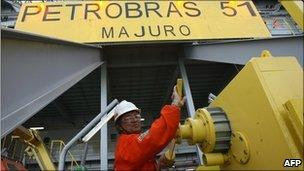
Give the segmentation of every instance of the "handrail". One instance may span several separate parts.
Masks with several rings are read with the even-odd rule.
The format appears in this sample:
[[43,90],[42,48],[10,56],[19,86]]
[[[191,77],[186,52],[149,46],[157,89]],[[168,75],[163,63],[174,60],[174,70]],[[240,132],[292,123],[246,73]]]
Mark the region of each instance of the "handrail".
[[[59,155],[62,150],[62,147],[64,147],[67,145],[63,142],[65,141],[59,140],[52,140],[51,143],[50,152],[52,155],[53,149],[53,147],[55,143],[59,143],[60,147],[59,145]],[[78,165],[77,161],[74,156],[70,151],[66,152],[68,153],[71,159],[71,168],[73,167],[73,163],[75,163],[77,167],[79,167],[79,163]]]
[[59,171],[64,170],[64,166],[67,152],[72,146],[73,144],[79,140],[85,135],[99,122],[100,122],[101,118],[111,110],[118,104],[118,100],[116,99],[115,99],[108,105],[104,111],[99,114],[87,125],[75,136],[69,141],[63,149],[61,153],[60,154],[58,169]]

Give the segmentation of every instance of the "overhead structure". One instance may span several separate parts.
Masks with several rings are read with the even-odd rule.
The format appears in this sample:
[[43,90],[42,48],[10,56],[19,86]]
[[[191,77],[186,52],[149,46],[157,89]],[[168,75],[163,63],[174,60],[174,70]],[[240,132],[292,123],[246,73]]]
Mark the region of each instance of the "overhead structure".
[[[65,170],[65,159],[68,148],[78,141],[88,141],[101,129],[99,142],[92,144],[86,144],[86,151],[95,155],[81,156],[83,164],[87,158],[95,162],[90,169],[104,170],[112,169],[112,162],[115,158],[111,150],[118,134],[106,123],[110,117],[100,121],[102,111],[106,108],[108,99],[130,98],[141,105],[146,116],[145,129],[157,116],[149,113],[157,113],[160,106],[168,101],[174,82],[180,73],[184,83],[184,92],[187,97],[186,105],[189,118],[180,127],[176,138],[171,145],[186,138],[191,145],[196,145],[197,149],[189,148],[177,154],[190,161],[192,167],[201,162],[206,166],[214,166],[224,170],[282,169],[284,157],[303,159],[303,83],[303,69],[297,63],[303,66],[303,35],[296,25],[303,29],[303,1],[280,1],[297,24],[295,24],[278,2],[273,8],[266,3],[267,10],[257,10],[254,1],[174,1],[75,1],[46,0],[39,2],[22,4],[16,26],[16,30],[2,28],[1,91],[1,138],[10,134],[14,129],[23,124],[53,125],[48,133],[57,131],[66,135],[75,135],[73,131],[85,127],[67,145],[61,154],[58,169]],[[211,104],[207,107],[195,109],[196,105],[206,104],[208,93],[218,93],[226,84],[245,64],[247,64],[235,79],[217,96],[210,95]],[[282,150],[271,152],[269,142],[274,140]],[[268,52],[264,52],[261,58],[250,59],[265,49],[270,50],[274,57]],[[287,30],[276,29],[278,23],[286,23]],[[284,37],[271,37],[272,31],[279,31]],[[40,111],[41,116],[32,117]],[[12,5],[14,1],[3,1]],[[93,46],[73,42],[93,44]],[[53,124],[57,120],[61,125]],[[90,121],[97,114],[97,119]],[[271,164],[264,164],[271,159]],[[20,11],[18,6],[14,11]],[[55,170],[51,167],[45,170]],[[170,155],[171,160],[175,154]]]
[[300,36],[280,37],[265,39],[246,40],[232,41],[221,42],[211,43],[205,43],[193,45],[186,45],[184,49],[184,54],[185,58],[195,60],[212,61],[226,63],[239,64],[244,65],[250,60],[252,56],[259,56],[259,52],[263,51],[264,49],[268,49],[275,56],[295,56],[300,64],[303,66],[303,35],[298,35]]

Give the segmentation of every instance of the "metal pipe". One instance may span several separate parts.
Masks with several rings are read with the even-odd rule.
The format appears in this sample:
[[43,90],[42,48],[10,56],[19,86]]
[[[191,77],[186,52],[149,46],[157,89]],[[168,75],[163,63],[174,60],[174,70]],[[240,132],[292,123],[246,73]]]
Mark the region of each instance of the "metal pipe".
[[221,165],[225,163],[229,160],[228,156],[225,155],[221,153],[206,153],[203,155],[204,165],[207,166],[212,166]]
[[181,139],[189,139],[191,138],[193,133],[192,134],[192,130],[190,126],[191,125],[186,124],[184,125],[180,125],[179,130],[180,128],[180,135],[179,135]]
[[84,151],[81,162],[81,166],[84,166],[86,161],[86,158],[88,150],[88,142],[86,142],[84,147]]
[[[107,121],[100,129],[100,170],[108,170],[108,138]],[[107,106],[107,102],[108,92],[107,93],[108,85],[108,78],[107,67],[108,65],[106,61],[105,60],[102,66],[101,65],[100,76],[100,80],[101,78],[100,85],[100,105],[101,109]],[[103,55],[105,54],[102,54],[103,58],[104,57]]]
[[86,135],[99,121],[100,123],[100,119],[113,108],[118,104],[118,100],[116,99],[115,99],[108,105],[104,111],[99,114],[87,125],[75,136],[67,143],[60,154],[58,169],[59,171],[64,170],[64,166],[66,157],[66,155],[68,151],[76,141],[82,138],[82,136]]
[[183,59],[180,58],[178,59],[179,67],[181,74],[183,82],[183,86],[185,94],[187,100],[186,101],[187,108],[189,116],[194,117],[195,113],[195,110],[193,101],[191,92],[189,83]]

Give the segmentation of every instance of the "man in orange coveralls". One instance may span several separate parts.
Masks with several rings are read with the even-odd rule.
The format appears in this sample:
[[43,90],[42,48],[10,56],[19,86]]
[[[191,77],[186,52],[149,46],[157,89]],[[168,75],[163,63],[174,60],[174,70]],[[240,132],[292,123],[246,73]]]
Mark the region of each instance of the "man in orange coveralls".
[[114,117],[116,126],[120,134],[116,145],[114,169],[117,170],[156,170],[161,167],[156,163],[156,155],[164,149],[167,145],[174,137],[178,127],[180,118],[180,108],[183,106],[185,99],[179,97],[176,91],[175,86],[172,96],[172,105],[165,105],[162,109],[160,113],[160,117],[154,121],[149,130],[141,134],[140,110],[133,103],[125,101],[125,100],[118,104],[116,108]]

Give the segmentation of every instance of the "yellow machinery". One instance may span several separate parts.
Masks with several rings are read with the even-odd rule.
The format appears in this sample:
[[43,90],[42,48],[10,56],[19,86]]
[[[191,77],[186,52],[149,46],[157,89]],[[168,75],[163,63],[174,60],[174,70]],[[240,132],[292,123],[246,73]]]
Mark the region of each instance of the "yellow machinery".
[[[208,107],[198,109],[194,118],[188,118],[183,125],[180,125],[177,135],[177,143],[183,139],[187,139],[190,145],[197,144],[203,153],[203,158],[204,166],[197,169],[208,169],[208,166],[218,166],[223,170],[260,170],[269,169],[282,170],[286,159],[298,159],[303,161],[303,70],[294,57],[272,57],[268,51],[263,51],[261,57],[257,58],[252,58],[240,72],[216,98]],[[303,169],[303,164],[299,167],[293,169]]]
[[20,126],[14,130],[13,134],[14,138],[20,138],[20,140],[22,140],[28,145],[28,149],[27,147],[26,151],[31,157],[33,155],[38,163],[41,170],[56,170],[48,151],[44,145],[44,144],[36,130],[27,129],[21,126]]

